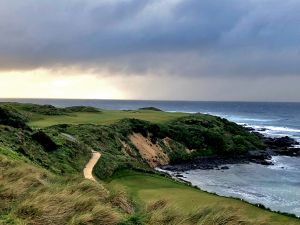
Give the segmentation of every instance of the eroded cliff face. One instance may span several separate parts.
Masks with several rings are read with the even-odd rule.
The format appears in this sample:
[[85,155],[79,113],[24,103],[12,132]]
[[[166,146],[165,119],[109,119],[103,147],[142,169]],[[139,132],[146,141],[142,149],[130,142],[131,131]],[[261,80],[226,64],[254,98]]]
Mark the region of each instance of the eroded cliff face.
[[159,166],[165,165],[169,163],[169,159],[168,155],[164,152],[161,146],[157,143],[152,143],[149,138],[147,138],[142,135],[137,133],[133,133],[133,134],[129,136],[129,139],[139,152],[140,156],[147,162],[149,166],[153,168]]

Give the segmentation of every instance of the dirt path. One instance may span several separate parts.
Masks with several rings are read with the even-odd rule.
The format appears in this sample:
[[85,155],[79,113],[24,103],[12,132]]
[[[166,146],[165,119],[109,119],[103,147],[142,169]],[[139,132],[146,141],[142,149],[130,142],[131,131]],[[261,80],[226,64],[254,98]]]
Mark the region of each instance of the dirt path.
[[96,164],[101,156],[102,155],[98,152],[94,151],[92,151],[92,156],[88,163],[86,165],[83,171],[84,175],[85,178],[93,181],[96,181],[92,174],[93,169]]

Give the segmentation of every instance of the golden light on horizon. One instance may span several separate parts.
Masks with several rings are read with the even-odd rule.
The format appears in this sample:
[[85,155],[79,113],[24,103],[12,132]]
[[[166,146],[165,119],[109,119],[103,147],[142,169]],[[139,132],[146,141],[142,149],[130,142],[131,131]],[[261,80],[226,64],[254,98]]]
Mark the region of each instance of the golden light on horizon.
[[[83,98],[92,99],[123,99],[127,97],[114,83],[115,80],[106,75],[102,76],[97,76],[94,74],[82,74],[72,71],[72,74],[66,75],[60,74],[60,72],[43,69],[28,71],[22,71],[0,72],[0,97],[3,98],[70,98],[85,99]],[[65,74],[68,71],[64,71]]]

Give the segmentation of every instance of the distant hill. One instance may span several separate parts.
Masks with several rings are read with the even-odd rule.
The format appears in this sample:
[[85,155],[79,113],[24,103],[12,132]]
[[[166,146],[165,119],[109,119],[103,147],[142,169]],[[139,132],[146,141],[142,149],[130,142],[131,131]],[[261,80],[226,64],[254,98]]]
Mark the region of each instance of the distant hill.
[[161,109],[154,107],[141,107],[143,108],[139,108],[139,110],[146,110],[159,111],[163,111]]

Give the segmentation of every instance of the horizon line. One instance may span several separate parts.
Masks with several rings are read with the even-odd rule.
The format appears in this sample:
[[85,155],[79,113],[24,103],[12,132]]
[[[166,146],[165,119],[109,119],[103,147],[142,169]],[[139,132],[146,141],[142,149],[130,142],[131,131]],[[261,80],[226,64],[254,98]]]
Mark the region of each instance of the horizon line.
[[4,97],[0,97],[0,100],[6,100],[4,99],[11,100],[15,100],[19,99],[24,100],[80,100],[99,101],[143,101],[160,102],[158,101],[167,102],[226,102],[235,102],[240,103],[238,102],[251,103],[300,103],[300,101],[287,101],[289,100],[284,101],[264,100],[190,100],[184,99],[180,100],[170,99],[172,100],[160,99],[162,100],[154,99],[104,99],[80,98],[34,98],[10,97],[6,98]]

